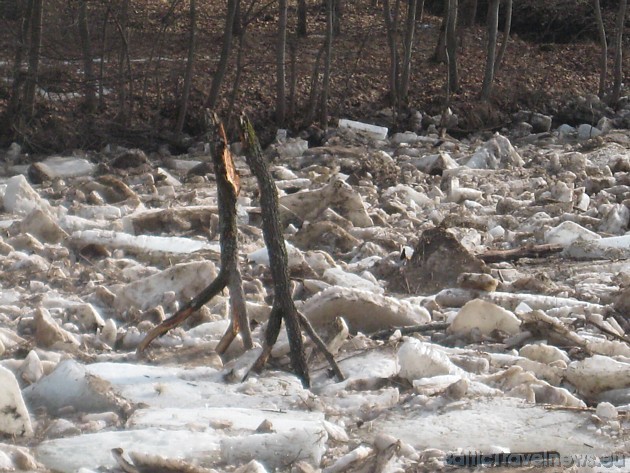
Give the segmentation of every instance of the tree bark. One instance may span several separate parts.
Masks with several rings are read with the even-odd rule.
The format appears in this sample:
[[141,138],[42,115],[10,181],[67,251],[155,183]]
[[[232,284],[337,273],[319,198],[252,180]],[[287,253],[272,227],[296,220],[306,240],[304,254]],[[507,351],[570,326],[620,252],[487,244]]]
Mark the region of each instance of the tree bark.
[[[128,18],[129,14],[129,0],[123,0],[121,10],[119,14],[119,20],[117,20],[117,25],[121,39],[121,48],[119,52],[118,77],[119,81],[118,88],[118,97],[119,101],[118,122],[123,125],[127,124],[131,110],[127,111],[126,103],[128,98],[126,87],[127,82],[131,88],[130,59],[129,54]],[[127,68],[128,74],[125,73],[125,60],[127,63]]]
[[615,56],[613,72],[614,76],[613,89],[611,99],[611,104],[616,105],[619,101],[623,79],[623,32],[625,24],[625,17],[627,2],[627,0],[620,0],[616,20],[615,51]]
[[287,0],[279,0],[279,9],[278,32],[276,55],[276,121],[280,127],[284,124],[286,116],[286,69],[285,65],[286,55],[287,10]]
[[78,22],[78,26],[84,65],[84,85],[85,103],[86,111],[90,114],[94,112],[96,108],[95,79],[93,69],[92,49],[88,23],[87,4],[87,0],[81,0],[79,5]]
[[602,16],[600,0],[593,0],[593,5],[601,51],[600,52],[600,75],[599,80],[598,95],[600,99],[603,99],[606,91],[606,87],[608,62],[607,58],[608,56],[608,47],[605,29]]
[[487,53],[485,71],[481,94],[481,99],[485,101],[489,100],[492,90],[494,78],[497,40],[498,26],[498,13],[500,0],[490,0],[488,5],[487,28]]
[[205,104],[206,108],[213,109],[215,108],[217,103],[221,86],[225,76],[232,44],[232,30],[237,7],[237,0],[228,0],[225,27],[223,35],[223,42],[219,62],[217,69],[213,77],[210,92]]
[[260,371],[266,363],[279,334],[283,319],[289,340],[292,368],[305,387],[310,386],[310,379],[304,349],[298,312],[292,300],[288,270],[288,258],[284,239],[280,226],[278,212],[278,200],[277,189],[266,163],[252,125],[247,117],[243,117],[241,123],[247,162],[257,180],[260,191],[260,205],[262,212],[262,224],[264,240],[269,254],[270,267],[274,288],[274,300],[265,334],[263,351],[251,370]]
[[196,31],[197,27],[196,10],[196,0],[190,0],[190,8],[189,12],[190,26],[188,52],[187,62],[185,74],[184,83],[181,100],[176,127],[176,134],[181,134],[182,133],[188,106],[194,70],[194,66],[196,45]]
[[501,68],[503,62],[509,39],[510,35],[512,18],[513,10],[513,0],[506,0],[505,8],[506,7],[504,24],[503,39],[501,46],[496,59],[495,69],[497,70]]

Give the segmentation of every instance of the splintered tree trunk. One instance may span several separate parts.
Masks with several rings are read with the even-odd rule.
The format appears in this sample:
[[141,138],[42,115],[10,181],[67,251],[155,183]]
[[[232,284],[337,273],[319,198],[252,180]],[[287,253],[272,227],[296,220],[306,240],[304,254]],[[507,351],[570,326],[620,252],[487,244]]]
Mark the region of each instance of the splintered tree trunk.
[[607,70],[608,60],[607,62],[608,50],[607,40],[601,10],[600,0],[593,0],[593,6],[595,14],[597,28],[601,51],[600,52],[600,75],[598,93],[599,98],[604,98],[606,90]]
[[278,194],[274,181],[265,161],[251,122],[244,116],[241,124],[243,131],[247,162],[257,180],[260,191],[260,205],[262,212],[262,224],[264,240],[268,251],[274,288],[274,300],[265,334],[263,350],[252,369],[259,372],[268,360],[273,346],[279,334],[282,320],[284,320],[289,340],[291,361],[293,369],[306,388],[310,385],[310,380],[302,338],[299,316],[291,295],[287,252],[284,239],[282,234],[278,212]]
[[485,71],[481,94],[481,99],[485,101],[489,100],[492,91],[492,87],[494,79],[496,52],[498,25],[499,0],[491,0],[488,5],[487,28],[487,53]]
[[613,88],[611,99],[611,104],[616,106],[620,97],[623,78],[623,37],[627,0],[620,0],[616,20],[615,51],[614,67],[613,71],[614,75]]
[[253,345],[246,310],[245,300],[238,263],[238,247],[236,213],[236,198],[240,189],[240,184],[228,146],[227,140],[223,126],[215,115],[211,118],[213,148],[212,153],[217,184],[219,216],[221,256],[221,265],[219,273],[213,282],[196,296],[182,307],[178,312],[149,331],[137,349],[139,354],[143,352],[154,339],[165,334],[169,330],[179,325],[225,288],[229,287],[230,295],[231,321],[228,330],[216,348],[217,353],[221,354],[225,351],[236,336],[240,332],[245,348],[250,349]]
[[78,26],[84,65],[84,82],[85,106],[88,113],[93,113],[96,107],[95,80],[93,70],[92,49],[89,31],[87,15],[87,0],[81,0],[79,5]]
[[190,26],[188,52],[184,83],[176,128],[176,133],[181,134],[182,133],[188,106],[191,87],[192,83],[194,68],[194,64],[196,44],[196,0],[190,0]]

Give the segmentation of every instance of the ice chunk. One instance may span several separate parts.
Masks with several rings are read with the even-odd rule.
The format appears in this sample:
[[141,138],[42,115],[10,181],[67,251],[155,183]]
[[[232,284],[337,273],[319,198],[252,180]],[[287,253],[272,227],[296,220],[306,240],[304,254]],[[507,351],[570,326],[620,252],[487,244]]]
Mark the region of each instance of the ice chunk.
[[64,179],[90,175],[95,170],[95,165],[83,158],[70,157],[52,156],[40,162],[32,164],[29,169],[29,176],[36,174],[40,177],[39,182],[44,179],[51,181],[56,178],[60,178]]
[[39,196],[39,194],[32,188],[23,175],[17,175],[8,180],[3,200],[5,209],[10,212],[23,215],[27,215],[37,209],[54,216],[55,212],[50,204]]
[[596,415],[602,419],[609,420],[613,420],[617,418],[618,412],[615,406],[610,403],[606,402],[599,402],[596,408]]
[[302,156],[304,152],[308,149],[308,141],[304,140],[300,138],[292,138],[294,139],[289,139],[282,143],[275,145],[277,151],[280,158],[286,159],[287,158],[294,158]]
[[7,369],[0,366],[0,386],[3,386],[0,390],[0,432],[5,435],[26,436],[31,436],[33,432],[29,414],[27,410],[17,381],[13,373]]
[[602,134],[602,131],[595,127],[591,125],[587,124],[582,124],[577,128],[578,139],[585,140],[599,136]]
[[41,307],[35,310],[35,322],[36,328],[35,339],[39,347],[63,349],[69,349],[76,348],[81,344],[75,335],[60,327],[46,308]]
[[353,332],[359,331],[367,333],[391,327],[428,323],[431,319],[427,310],[419,305],[413,305],[408,302],[357,289],[344,288],[333,286],[318,293],[305,302],[301,310],[314,325],[320,327],[332,322],[338,317],[343,317]]
[[577,240],[592,240],[601,239],[600,235],[585,228],[578,224],[571,221],[564,221],[559,225],[549,230],[545,234],[545,243],[552,244],[559,244],[565,246],[567,246]]
[[618,361],[610,357],[601,355],[595,355],[583,360],[570,363],[567,369],[566,375],[566,379],[582,393],[587,396],[591,396],[607,390],[630,387],[630,363],[626,363]]
[[174,292],[177,300],[186,300],[193,297],[213,281],[217,274],[214,264],[210,261],[198,261],[178,264],[158,273],[133,282],[118,288],[113,289],[116,295],[115,306],[118,310],[124,310],[132,306],[144,309],[158,305],[162,302],[166,292]]
[[448,330],[453,333],[465,334],[474,329],[478,330],[483,334],[489,334],[495,330],[499,330],[512,335],[519,333],[521,322],[513,313],[495,304],[479,299],[475,299],[466,303],[460,310]]
[[373,138],[377,140],[383,140],[387,137],[388,129],[384,127],[374,125],[351,120],[345,119],[339,119],[339,128],[347,128],[364,133]]
[[325,271],[323,275],[324,281],[332,285],[369,291],[377,294],[381,294],[384,292],[383,288],[364,278],[355,274],[346,272],[339,268],[330,268]]
[[408,338],[402,345],[398,351],[398,360],[400,367],[398,375],[411,381],[417,379],[452,374],[463,374],[464,372],[450,361],[447,355],[434,345],[412,338]]
[[548,364],[560,360],[569,363],[570,359],[566,353],[555,346],[543,344],[530,344],[522,347],[519,351],[519,355],[538,362]]
[[364,446],[359,446],[350,452],[342,456],[336,460],[334,464],[328,467],[324,468],[323,473],[338,473],[346,471],[350,468],[353,463],[360,461],[365,459],[372,454],[373,450],[371,448]]
[[146,253],[153,251],[168,253],[191,253],[202,250],[214,250],[219,251],[218,244],[210,244],[204,241],[194,240],[186,238],[176,237],[164,237],[143,235],[139,236],[130,235],[126,233],[104,230],[85,230],[83,231],[75,231],[71,236],[72,243],[76,246],[92,244],[100,244],[110,248],[117,248],[132,251]]
[[579,259],[607,259],[611,260],[622,259],[626,259],[630,258],[630,235],[611,237],[587,241],[581,240],[577,240],[570,244],[563,252],[563,256]]
[[[297,248],[290,243],[286,241],[285,242],[288,258],[288,264],[289,268],[298,267],[305,262],[302,251]],[[267,248],[263,247],[247,255],[247,259],[257,264],[268,266],[270,265],[270,261]]]
[[224,461],[229,464],[238,464],[255,458],[270,469],[283,468],[299,460],[304,460],[318,466],[326,449],[328,435],[324,427],[315,428],[296,428],[290,431],[281,433],[268,433],[226,438],[220,442],[221,455]]
[[120,398],[112,389],[110,383],[87,372],[84,366],[70,359],[61,362],[51,374],[42,378],[36,383],[24,389],[23,394],[28,404],[34,408],[45,407],[50,414],[55,414],[58,410],[67,406],[73,406],[77,411],[86,412],[100,412],[128,410],[128,403]]

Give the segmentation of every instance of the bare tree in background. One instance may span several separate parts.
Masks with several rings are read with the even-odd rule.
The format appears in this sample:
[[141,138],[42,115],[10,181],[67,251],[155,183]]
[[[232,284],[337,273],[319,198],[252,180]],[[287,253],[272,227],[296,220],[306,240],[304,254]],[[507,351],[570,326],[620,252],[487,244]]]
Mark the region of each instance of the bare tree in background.
[[510,35],[512,18],[513,10],[513,0],[505,0],[505,16],[503,30],[503,40],[496,59],[495,70],[499,70],[502,66]]
[[625,24],[625,19],[627,3],[627,0],[620,0],[619,7],[616,18],[615,52],[613,71],[613,88],[611,98],[611,104],[615,106],[618,102],[620,97],[623,79],[623,32]]
[[307,37],[307,0],[298,0],[297,5],[297,37]]
[[448,94],[458,91],[459,87],[458,61],[457,58],[457,24],[458,0],[447,0],[446,42],[448,79]]
[[285,123],[286,115],[286,67],[285,63],[286,59],[287,27],[287,0],[279,0],[278,21],[278,32],[276,48],[276,121],[280,126]]
[[600,74],[598,92],[599,99],[603,99],[606,92],[606,85],[608,70],[608,47],[605,29],[602,16],[600,0],[593,0],[593,6],[601,51],[600,52]]
[[320,109],[320,123],[323,128],[327,128],[328,122],[328,101],[330,85],[330,81],[332,53],[332,43],[334,32],[333,18],[334,14],[334,0],[327,0],[326,26],[325,47],[324,45],[325,53],[324,72],[323,76]]
[[80,0],[78,16],[78,27],[83,57],[84,69],[84,85],[85,103],[86,111],[91,115],[96,109],[95,79],[93,69],[92,49],[88,23],[87,0]]
[[396,0],[394,5],[390,4],[390,0],[383,0],[383,12],[387,35],[387,41],[390,54],[389,86],[390,90],[390,102],[395,109],[404,104],[407,100],[410,82],[413,46],[415,31],[417,4],[417,0],[412,0],[406,2],[407,6],[404,34],[402,42],[402,54],[399,53],[399,28],[400,10],[401,0]]
[[491,96],[495,73],[496,53],[498,30],[498,17],[500,0],[490,0],[488,4],[487,25],[487,39],[486,62],[484,77],[481,93],[481,99],[487,101]]
[[189,99],[193,76],[196,45],[197,16],[196,11],[196,0],[190,0],[190,8],[189,13],[190,25],[188,51],[187,63],[181,100],[176,127],[176,133],[181,134],[182,133],[188,107]]
[[26,118],[31,119],[35,113],[35,101],[39,70],[40,59],[42,40],[43,18],[43,0],[30,0],[31,5],[30,12],[31,16],[30,23],[31,26],[30,45],[28,57],[28,69],[25,86],[24,101],[23,111]]
[[222,47],[219,62],[213,78],[209,95],[206,101],[205,106],[210,109],[214,109],[217,103],[221,86],[225,76],[232,45],[232,31],[237,8],[237,4],[238,0],[228,0],[227,5],[227,9]]

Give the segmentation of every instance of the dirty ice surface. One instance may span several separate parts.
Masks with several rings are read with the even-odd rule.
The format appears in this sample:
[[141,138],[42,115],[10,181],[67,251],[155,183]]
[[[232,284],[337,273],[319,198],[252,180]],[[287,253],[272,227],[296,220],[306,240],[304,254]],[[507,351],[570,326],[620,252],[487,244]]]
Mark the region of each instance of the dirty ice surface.
[[322,146],[309,148],[307,141],[282,134],[266,152],[278,188],[281,224],[287,241],[293,298],[335,356],[346,379],[337,380],[310,340],[305,341],[312,386],[308,389],[291,373],[287,336],[282,332],[263,373],[247,373],[259,354],[273,298],[268,256],[263,240],[256,182],[236,146],[232,146],[243,189],[238,199],[240,268],[256,348],[246,352],[239,337],[221,357],[214,350],[230,322],[229,292],[225,290],[178,327],[153,342],[142,359],[134,353],[145,334],[205,288],[220,272],[219,217],[215,178],[202,142],[173,157],[165,146],[153,154],[110,146],[101,152],[48,157],[34,164],[14,144],[4,155],[0,251],[0,471],[67,472],[356,472],[451,471],[450,459],[463,456],[555,452],[563,461],[547,471],[627,471],[630,466],[630,341],[626,317],[630,310],[630,135],[608,126],[588,136],[567,125],[551,131],[548,117],[525,113],[508,131],[441,140],[432,128],[388,135],[387,128],[348,120],[327,132]]

